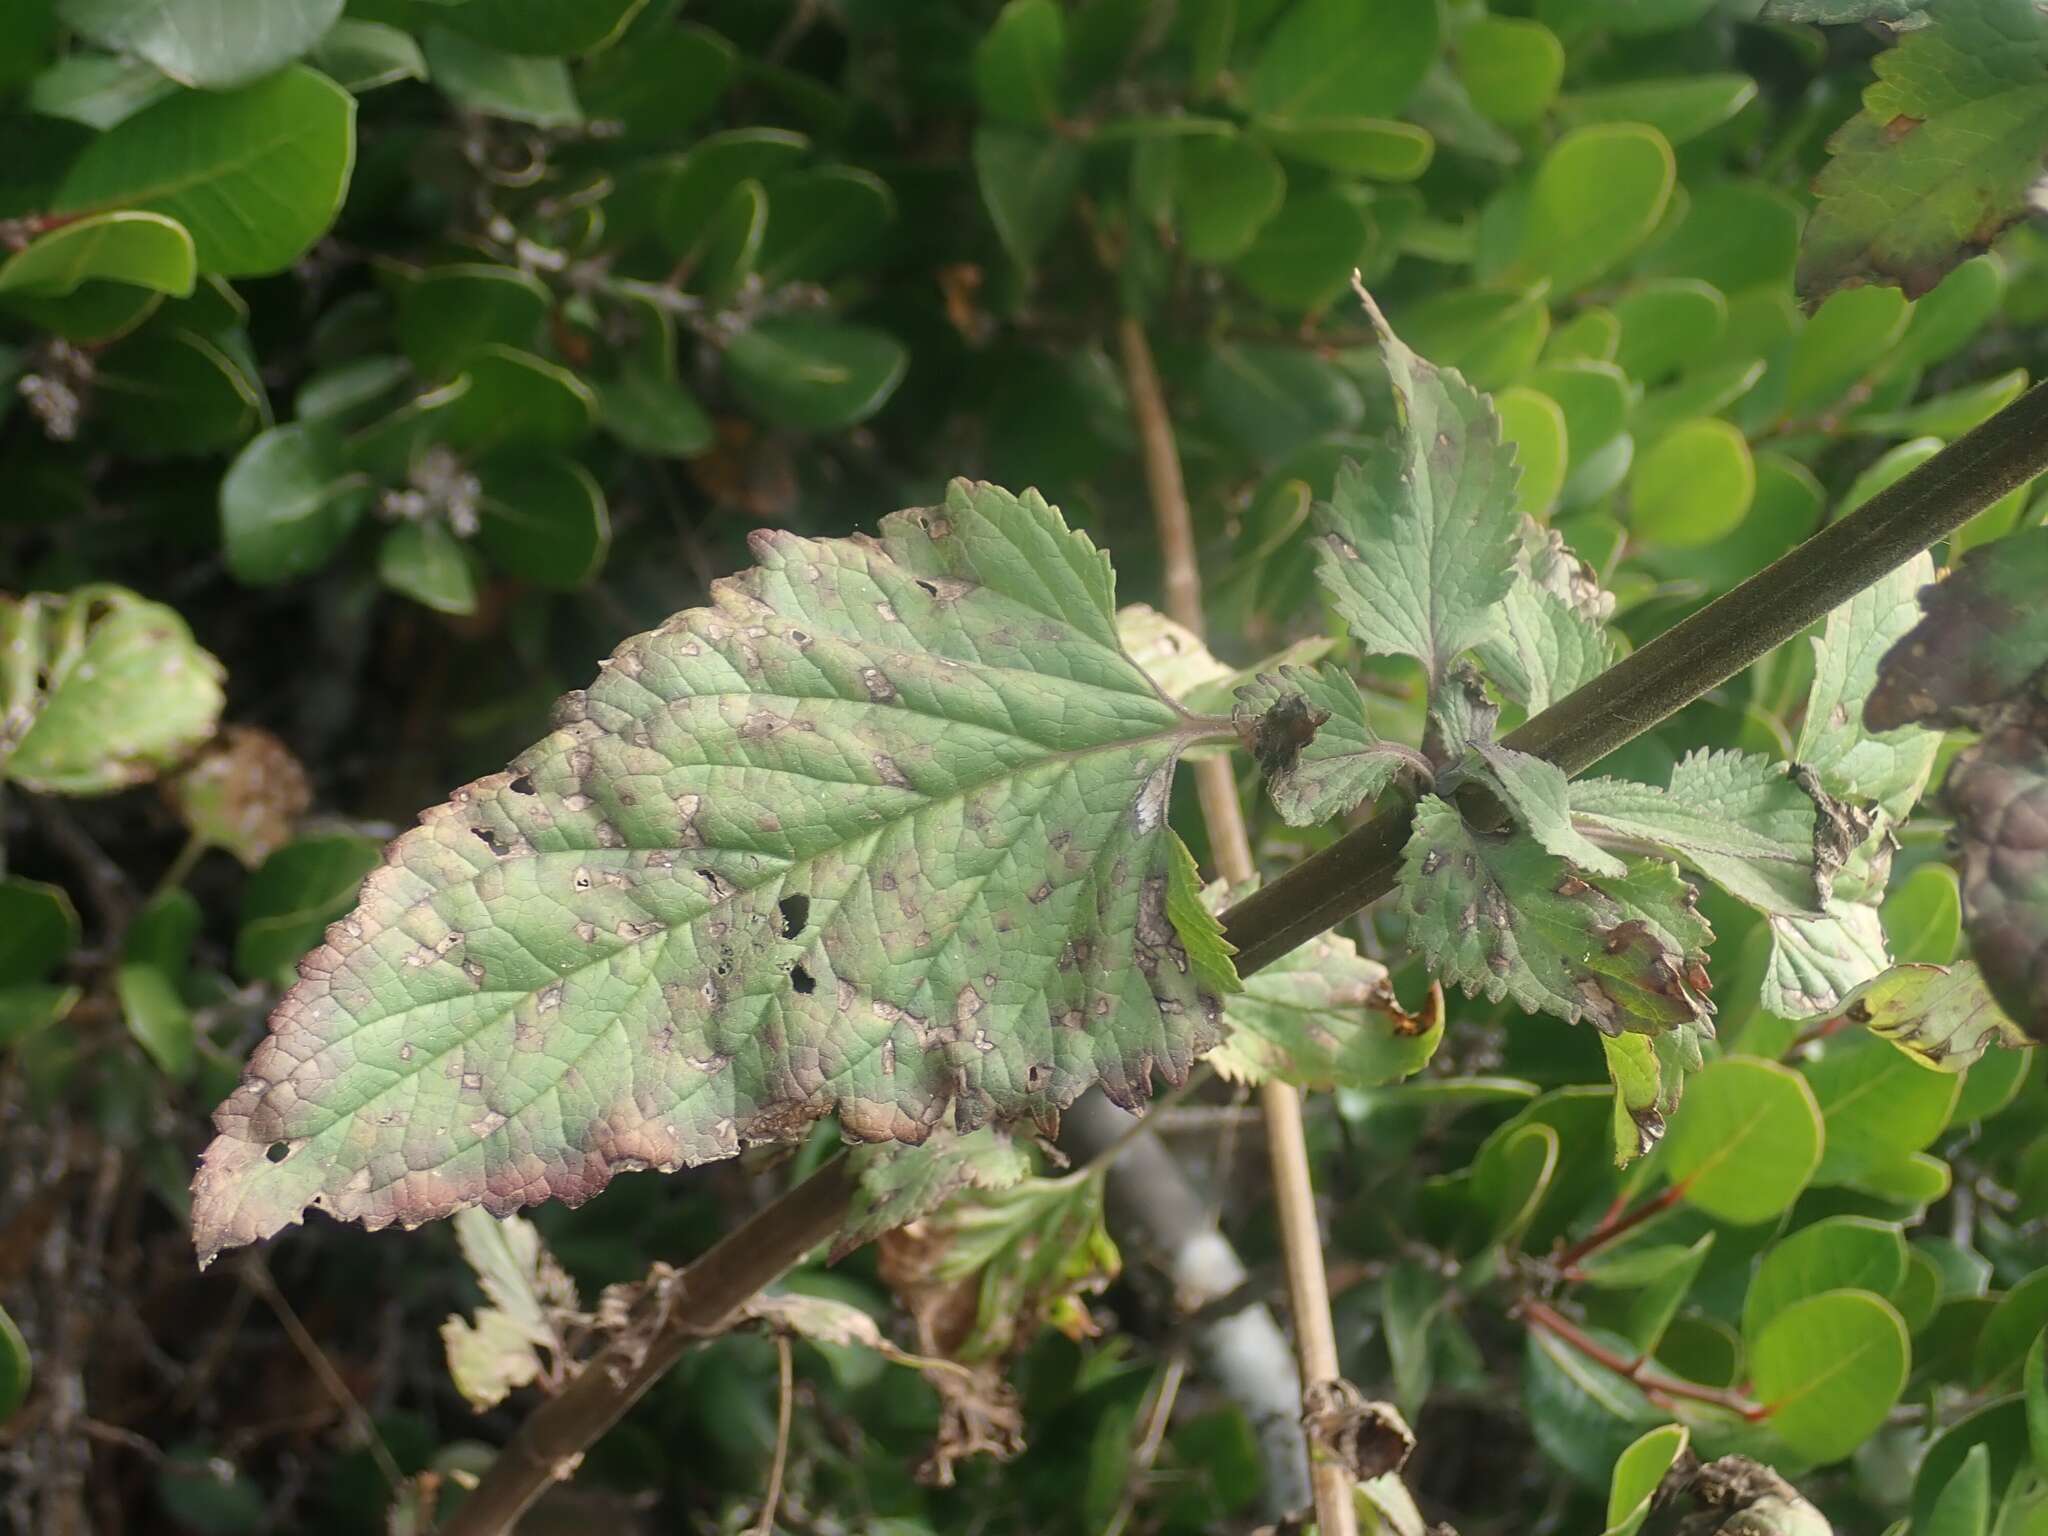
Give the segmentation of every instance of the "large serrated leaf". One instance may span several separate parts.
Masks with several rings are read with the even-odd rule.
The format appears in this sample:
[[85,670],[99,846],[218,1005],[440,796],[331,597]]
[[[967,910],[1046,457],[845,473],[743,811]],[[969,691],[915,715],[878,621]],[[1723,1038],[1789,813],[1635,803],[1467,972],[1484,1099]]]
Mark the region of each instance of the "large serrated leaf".
[[1831,159],[1816,182],[1819,204],[1804,239],[1799,276],[1800,289],[1814,297],[1848,283],[1898,284],[1912,298],[1932,288],[1965,254],[1987,247],[2003,228],[2026,212],[2029,190],[2038,182],[2048,131],[2048,16],[2031,0],[1945,0],[1925,13],[1932,25],[1914,31],[1875,61],[1876,80],[1864,91],[1863,109],[1830,140]]
[[758,567],[714,585],[713,602],[620,645],[593,687],[563,700],[554,732],[501,773],[462,788],[395,844],[277,1010],[195,1179],[195,1239],[202,1258],[294,1223],[309,1206],[372,1225],[422,1222],[477,1202],[498,1214],[545,1198],[586,1199],[621,1168],[686,1166],[792,1136],[832,1111],[857,1139],[919,1141],[946,1117],[965,1132],[992,1118],[1050,1119],[1094,1081],[1126,1106],[1143,1100],[1155,1069],[1174,1082],[1218,1038],[1220,1003],[1200,982],[1169,912],[1168,789],[1183,748],[1225,735],[1225,722],[1190,716],[1161,694],[1118,644],[1110,563],[1039,498],[956,482],[943,508],[893,513],[876,540],[754,535]]
[[1513,700],[1535,714],[1600,675],[1615,659],[1615,644],[1604,628],[1616,605],[1613,595],[1601,589],[1593,571],[1566,546],[1561,535],[1524,516],[1513,581],[1499,610],[1499,633],[1479,644],[1476,651],[1490,678]]
[[1317,508],[1319,575],[1361,647],[1372,653],[1416,656],[1428,668],[1433,682],[1441,681],[1458,655],[1498,633],[1497,605],[1511,588],[1518,523],[1514,500],[1518,470],[1490,401],[1454,371],[1435,368],[1406,347],[1367,299],[1399,410],[1401,424],[1367,466],[1346,465],[1330,502]]
[[1622,879],[1581,873],[1521,830],[1497,833],[1476,830],[1446,801],[1431,795],[1419,803],[1402,871],[1401,900],[1412,924],[1411,941],[1445,980],[1575,1022],[1586,1017],[1605,1033],[1705,1026],[1703,959],[1712,931],[1691,904],[1694,893],[1671,864],[1639,860]]

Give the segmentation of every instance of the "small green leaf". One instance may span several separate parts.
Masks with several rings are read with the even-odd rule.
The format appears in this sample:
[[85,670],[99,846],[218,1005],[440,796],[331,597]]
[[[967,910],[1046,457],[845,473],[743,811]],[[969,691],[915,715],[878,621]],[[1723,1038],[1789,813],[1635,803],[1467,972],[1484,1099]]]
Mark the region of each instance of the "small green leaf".
[[775,182],[755,267],[761,283],[772,288],[791,281],[822,282],[833,278],[874,251],[895,214],[894,199],[885,183],[865,170],[847,167],[828,167],[792,175]]
[[1001,244],[1021,270],[1030,271],[1043,247],[1064,225],[1080,179],[1083,157],[1079,146],[1066,139],[1033,131],[985,124],[975,129],[973,158],[982,199]]
[[1288,180],[1272,153],[1255,139],[1234,133],[1193,137],[1178,147],[1172,207],[1181,243],[1188,256],[1197,261],[1228,261],[1247,250],[1264,224],[1282,207]]
[[1674,768],[1667,789],[1609,778],[1580,779],[1570,786],[1572,814],[1581,824],[1655,847],[1692,868],[1743,901],[1768,912],[1820,915],[1823,896],[1815,869],[1816,802],[1784,764],[1757,754],[1703,750],[1689,754]]
[[1927,27],[1910,32],[1875,61],[1876,79],[1865,89],[1862,110],[1830,139],[1831,158],[1817,179],[1818,207],[1804,245],[1798,278],[1801,292],[1813,297],[1854,282],[1901,285],[1910,297],[1930,290],[1963,255],[1984,247],[2025,210],[2028,190],[2038,179],[2041,147],[2048,133],[2048,18],[2026,0],[1943,0]]
[[1631,1033],[1600,1036],[1603,1052],[1614,1091],[1613,1134],[1616,1167],[1652,1151],[1665,1133],[1669,1117],[1679,1106],[1687,1073],[1698,1070],[1702,1064],[1694,1030],[1681,1030],[1655,1036]]
[[220,93],[182,91],[130,117],[89,145],[65,174],[56,194],[56,210],[88,212],[117,207],[155,212],[175,220],[191,233],[200,269],[228,276],[263,275],[283,270],[304,254],[332,223],[348,185],[354,156],[354,100],[334,82],[300,65],[237,90]]
[[220,91],[243,85],[270,74],[308,52],[341,16],[343,0],[268,0],[251,10],[230,0],[63,0],[58,11],[65,23],[94,43],[111,51],[139,56],[181,84]]
[[1527,516],[1547,516],[1563,487],[1569,451],[1566,420],[1562,408],[1547,396],[1527,386],[1513,386],[1498,393],[1494,403],[1502,425],[1503,439],[1513,447],[1520,472],[1516,508]]
[[1748,513],[1755,494],[1755,469],[1746,437],[1731,422],[1706,417],[1669,429],[1634,465],[1629,476],[1629,524],[1642,537],[1670,548],[1691,549],[1714,543],[1737,528]]
[[1728,319],[1728,303],[1719,290],[1694,278],[1668,278],[1637,285],[1614,301],[1613,311],[1622,329],[1615,360],[1628,376],[1646,384],[1658,384],[1708,353],[1720,337]]
[[1517,266],[1532,279],[1548,279],[1555,296],[1576,292],[1612,268],[1641,245],[1660,222],[1675,183],[1675,164],[1669,144],[1655,128],[1636,123],[1609,123],[1572,130],[1555,143],[1538,169],[1524,212]]
[[1620,84],[1594,87],[1566,95],[1558,103],[1559,118],[1570,124],[1622,122],[1646,124],[1658,130],[1673,147],[1686,143],[1729,121],[1757,96],[1757,84],[1750,76],[1732,73],[1704,73],[1690,76],[1633,80]]
[[222,344],[186,329],[158,324],[147,327],[108,349],[99,360],[95,378],[97,418],[113,440],[135,453],[179,456],[206,454],[241,443],[266,420],[266,403],[260,384],[234,354],[242,348]]
[[317,943],[328,924],[345,916],[363,879],[379,861],[378,845],[368,838],[339,834],[303,838],[273,852],[244,884],[234,967],[243,980],[267,982],[289,981],[297,958]]
[[331,25],[312,49],[309,62],[355,96],[402,81],[427,79],[428,68],[422,48],[410,33],[388,24],[346,16]]
[[67,893],[60,887],[17,877],[0,878],[0,988],[45,981],[79,942],[81,931],[78,916]]
[[[439,24],[428,27],[421,40],[433,83],[456,104],[469,111],[545,129],[575,127],[584,119],[568,67],[560,58],[513,53]],[[467,4],[439,9],[436,16],[451,19],[483,7],[471,1]]]
[[[502,773],[470,785],[399,840],[278,1013],[237,1094],[222,1108],[194,1197],[201,1255],[279,1230],[315,1202],[336,1216],[382,1223],[596,1192],[620,1160],[671,1168],[732,1156],[748,1142],[788,1139],[832,1111],[855,1137],[919,1141],[945,1116],[966,1132],[991,1119],[1049,1118],[1095,1081],[1127,1106],[1143,1100],[1154,1072],[1177,1081],[1218,1036],[1221,1001],[1199,982],[1167,905],[1173,844],[1164,815],[1178,755],[1214,730],[1165,701],[1119,646],[1109,562],[1038,498],[958,483],[944,506],[891,516],[877,541],[756,533],[757,567],[721,584],[714,609],[694,610],[620,646],[596,681],[557,710],[557,732]],[[431,1180],[404,1177],[421,1135],[444,1149]],[[406,1126],[379,1127],[394,1086],[411,1100]],[[564,1117],[562,1087],[573,1068],[578,1108]]]
[[1537,21],[1483,14],[1454,35],[1454,60],[1456,71],[1474,106],[1498,123],[1518,127],[1539,119],[1554,100],[1565,66],[1565,51],[1554,33]]
[[27,1397],[33,1378],[33,1364],[25,1339],[4,1307],[0,1307],[0,1425],[4,1423],[18,1411]]
[[1536,713],[1600,675],[1614,660],[1615,646],[1605,626],[1614,609],[1614,596],[1602,590],[1592,569],[1566,546],[1560,534],[1524,516],[1513,583],[1499,611],[1501,634],[1480,644],[1476,652],[1490,680],[1509,698]]
[[724,354],[734,389],[751,408],[778,425],[806,431],[834,431],[866,419],[882,407],[900,383],[908,360],[905,348],[891,336],[869,327],[816,319],[792,318],[760,321],[732,341]]
[[1842,999],[1840,1010],[1918,1061],[1947,1073],[1960,1073],[1982,1058],[1992,1044],[2021,1049],[2029,1043],[2026,1034],[2005,1015],[1988,991],[1976,963],[1965,960],[1952,967],[1901,963],[1859,986]]
[[1340,294],[1365,256],[1372,237],[1372,225],[1356,199],[1342,188],[1305,186],[1297,179],[1279,213],[1265,223],[1250,248],[1230,268],[1239,283],[1256,298],[1278,309],[1299,314],[1322,309]]
[[1830,915],[1815,917],[1770,913],[1767,918],[1772,945],[1761,994],[1763,1011],[1790,1021],[1832,1015],[1855,989],[1881,974],[1890,964],[1877,908],[1867,903],[1836,902]]
[[1404,312],[1404,325],[1416,350],[1433,360],[1439,370],[1458,369],[1474,387],[1484,390],[1502,389],[1525,375],[1534,363],[1548,334],[1551,319],[1542,284],[1529,287],[1515,285],[1452,289],[1422,299]]
[[552,302],[549,290],[538,279],[516,268],[488,263],[455,262],[426,267],[399,289],[396,330],[399,346],[424,377],[437,380],[454,377],[476,351],[490,344],[531,351],[536,345]]
[[666,377],[643,365],[628,363],[615,378],[598,385],[598,418],[605,429],[633,451],[659,457],[693,458],[709,449],[716,438],[712,422],[702,405],[672,377]]
[[619,39],[629,23],[641,12],[648,0],[463,0],[458,5],[435,5],[434,14],[447,26],[509,53],[556,58],[594,52]]
[[1218,427],[1263,462],[1281,461],[1319,439],[1348,431],[1362,420],[1366,410],[1357,383],[1342,369],[1300,348],[1222,343],[1207,350],[1198,382],[1203,408]]
[[742,128],[711,134],[699,140],[668,175],[659,192],[655,220],[664,247],[680,262],[694,262],[717,213],[738,183],[752,178],[765,184],[779,172],[789,170],[810,146],[805,135],[782,129]]
[[177,1081],[187,1078],[196,1064],[196,1025],[182,992],[190,965],[190,952],[203,919],[197,902],[185,891],[174,889],[153,899],[137,915],[128,929],[114,983],[128,1030],[163,1074]]
[[1657,273],[1701,279],[1725,294],[1737,294],[1769,285],[1781,285],[1792,275],[1805,211],[1790,195],[1755,178],[1737,178],[1688,187],[1689,202],[1679,226],[1644,257],[1644,267]]
[[1992,1510],[1990,1453],[1988,1445],[1979,1444],[1969,1450],[1961,1467],[1939,1493],[1926,1521],[1917,1527],[1922,1536],[1987,1536]]
[[689,284],[712,306],[725,306],[740,292],[753,272],[768,223],[769,207],[766,191],[759,182],[748,179],[734,185],[694,252]]
[[0,263],[0,292],[52,298],[70,294],[86,281],[113,281],[181,297],[192,293],[197,275],[195,249],[192,237],[178,221],[156,213],[129,210],[88,215],[48,231]]
[[474,350],[465,361],[462,375],[470,386],[439,412],[439,434],[447,444],[464,452],[483,452],[503,446],[531,453],[572,447],[588,434],[597,419],[597,396],[573,371],[535,355],[498,344],[487,344]]
[[2023,1375],[2026,1424],[2031,1460],[2036,1476],[2048,1476],[2048,1332],[2037,1336],[2028,1350]]
[[1427,130],[1410,123],[1363,115],[1307,119],[1262,117],[1253,124],[1258,136],[1284,157],[1342,173],[1389,181],[1410,181],[1420,176],[1434,158],[1435,141]]
[[586,63],[578,76],[578,93],[590,119],[616,125],[626,141],[664,144],[684,142],[689,133],[723,96],[735,71],[737,52],[731,42],[706,28],[687,23],[637,32],[629,46],[608,49]]
[[1649,1514],[1651,1503],[1665,1478],[1688,1448],[1691,1433],[1684,1425],[1672,1424],[1648,1431],[1628,1447],[1616,1461],[1609,1486],[1606,1536],[1636,1536]]
[[1825,1055],[1804,1069],[1825,1118],[1824,1155],[1815,1177],[1821,1184],[1851,1181],[1870,1168],[1926,1147],[1947,1123],[1961,1085],[1957,1075],[1938,1071],[1914,1056],[1881,1043],[1849,1036],[1832,1041]]
[[1749,1355],[1754,1392],[1768,1410],[1768,1424],[1799,1456],[1814,1462],[1830,1462],[1847,1456],[1882,1425],[1904,1387],[1911,1355],[1907,1332],[1896,1311],[1882,1298],[1861,1290],[1834,1290],[1799,1300],[1778,1313],[1755,1340]]
[[985,115],[1026,128],[1046,127],[1058,120],[1065,45],[1065,22],[1057,0],[1007,0],[989,31],[978,44],[973,61],[976,93]]
[[1441,372],[1406,348],[1374,308],[1371,313],[1402,419],[1391,438],[1366,466],[1345,465],[1330,503],[1318,507],[1318,574],[1362,648],[1372,653],[1415,656],[1439,685],[1460,654],[1497,633],[1496,606],[1512,584],[1518,523],[1511,496],[1516,472],[1490,403],[1454,372]]
[[607,504],[601,488],[582,465],[566,458],[532,455],[512,448],[479,464],[477,472],[482,491],[477,542],[494,564],[508,573],[548,590],[572,590],[587,583],[603,565],[612,535]]
[[2048,1270],[2037,1270],[2000,1298],[1984,1322],[1972,1355],[1971,1385],[1982,1390],[1998,1382],[2020,1366],[2048,1323]]
[[1357,114],[1386,117],[1398,112],[1419,83],[1438,50],[1438,9],[1426,0],[1398,0],[1387,5],[1368,0],[1296,0],[1267,35],[1246,81],[1246,99],[1255,116],[1299,120]]
[[221,481],[220,508],[224,554],[236,579],[252,585],[270,585],[306,575],[324,565],[357,524],[373,493],[367,478],[348,469],[338,439],[319,426],[296,423],[262,432],[243,447]]
[[1690,1081],[1683,1106],[1673,1120],[1659,1153],[1666,1178],[1684,1190],[1684,1199],[1711,1216],[1734,1225],[1749,1225],[1772,1219],[1793,1204],[1820,1164],[1823,1120],[1812,1091],[1799,1074],[1775,1062],[1731,1055],[1709,1064]]
[[1381,740],[1369,722],[1364,699],[1350,675],[1334,667],[1307,668],[1288,666],[1237,688],[1233,717],[1240,736],[1259,763],[1268,794],[1288,825],[1309,826],[1342,814],[1378,795],[1403,769],[1426,776],[1429,764],[1410,748]]
[[479,577],[475,556],[440,522],[403,523],[386,533],[379,547],[378,574],[384,585],[438,612],[461,616],[475,612]]
[[1744,1296],[1742,1314],[1742,1334],[1752,1345],[1783,1310],[1807,1297],[1838,1289],[1857,1289],[1890,1298],[1906,1280],[1908,1253],[1900,1226],[1859,1216],[1836,1216],[1805,1226],[1769,1248]]
[[1491,743],[1480,743],[1476,749],[1478,760],[1476,776],[1498,794],[1518,825],[1527,831],[1544,849],[1574,865],[1597,874],[1617,878],[1627,874],[1628,865],[1580,833],[1573,824],[1569,801],[1569,785],[1563,771],[1547,760]]
[[1946,865],[1929,863],[1915,870],[1910,877],[1890,888],[1879,912],[1892,956],[1901,963],[1945,966],[1955,959],[1960,938],[1961,912],[1959,886],[1954,872]]
[[60,59],[35,77],[28,94],[28,104],[38,114],[73,121],[103,132],[179,90],[177,84],[144,60],[78,52]]
[[1788,414],[1813,412],[1836,402],[1887,354],[1906,328],[1911,306],[1897,288],[1861,286],[1834,293],[1822,304],[1796,339],[1785,367],[1782,408]]
[[178,613],[118,587],[98,585],[78,589],[67,597],[37,593],[15,600],[0,595],[0,720],[0,777],[35,793],[97,796],[150,780],[212,734],[223,703],[221,664],[196,643]]

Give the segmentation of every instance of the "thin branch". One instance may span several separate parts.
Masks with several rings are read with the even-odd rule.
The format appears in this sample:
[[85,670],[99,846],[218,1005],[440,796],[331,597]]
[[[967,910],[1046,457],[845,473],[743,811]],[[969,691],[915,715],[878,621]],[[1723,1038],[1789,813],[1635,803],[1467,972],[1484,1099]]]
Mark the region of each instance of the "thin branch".
[[[2048,385],[2041,384],[1850,514],[1517,730],[1506,741],[1579,772],[1743,668],[2048,467]],[[853,1185],[842,1156],[732,1231],[686,1271],[681,1302],[644,1353],[605,1351],[562,1394],[537,1408],[444,1529],[443,1536],[499,1536],[667,1371],[682,1351],[809,1252],[834,1237],[850,1207]],[[1404,803],[1389,809],[1222,914],[1240,975],[1250,975],[1349,917],[1393,886],[1413,809]]]
[[779,1505],[787,1461],[793,1421],[794,1390],[792,1349],[788,1336],[777,1333],[775,1340],[778,1352],[779,1389],[777,1435],[767,1486],[760,1514],[753,1529],[753,1536],[773,1536],[775,1514]]
[[1578,1264],[1593,1253],[1617,1241],[1635,1228],[1674,1206],[1683,1196],[1686,1187],[1681,1183],[1672,1185],[1653,1198],[1627,1211],[1612,1211],[1587,1235],[1554,1255],[1551,1262],[1566,1278],[1581,1278],[1574,1273]]
[[[1505,745],[1541,756],[1576,775],[1748,666],[2048,468],[2048,384],[2040,384],[1847,515],[1506,736]],[[1393,888],[1413,809],[1400,802],[1267,885],[1223,915],[1227,936],[1237,947],[1240,973],[1269,963],[1337,924]]]
[[[1299,1093],[1290,1084],[1271,1080],[1259,1088],[1303,1386],[1341,1379]],[[1170,417],[1142,321],[1127,314],[1119,323],[1119,345],[1163,556],[1167,615],[1199,636],[1205,628],[1193,526]],[[1199,799],[1218,866],[1231,887],[1254,880],[1256,869],[1229,756],[1218,754],[1195,763]],[[1350,1471],[1339,1462],[1316,1459],[1309,1470],[1321,1536],[1356,1536],[1357,1526]]]
[[1552,1334],[1591,1360],[1633,1384],[1652,1398],[1689,1400],[1709,1404],[1737,1414],[1749,1422],[1760,1422],[1768,1417],[1771,1410],[1729,1390],[1708,1387],[1654,1371],[1646,1354],[1629,1359],[1603,1344],[1547,1304],[1530,1299],[1520,1305],[1519,1314],[1526,1324]]

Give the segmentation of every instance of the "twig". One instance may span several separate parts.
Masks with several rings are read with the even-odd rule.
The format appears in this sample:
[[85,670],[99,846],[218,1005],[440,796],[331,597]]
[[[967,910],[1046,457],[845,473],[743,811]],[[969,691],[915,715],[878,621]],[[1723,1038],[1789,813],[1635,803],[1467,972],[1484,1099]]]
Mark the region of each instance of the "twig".
[[[1290,1084],[1271,1080],[1259,1088],[1303,1385],[1341,1379],[1299,1094]],[[1164,562],[1166,609],[1171,618],[1199,636],[1205,627],[1193,527],[1170,418],[1142,321],[1128,314],[1119,321],[1119,345]],[[1220,753],[1195,763],[1198,794],[1218,866],[1229,886],[1240,887],[1255,879],[1256,869],[1230,760]],[[1316,1460],[1309,1468],[1321,1536],[1356,1536],[1357,1524],[1350,1472],[1336,1461]]]
[[1655,1197],[1625,1212],[1610,1211],[1587,1236],[1554,1254],[1552,1264],[1567,1278],[1580,1278],[1575,1272],[1578,1264],[1591,1254],[1616,1241],[1638,1226],[1669,1209],[1683,1197],[1685,1186],[1681,1183],[1672,1185]]
[[1147,1414],[1145,1432],[1133,1452],[1124,1491],[1116,1510],[1104,1529],[1102,1536],[1121,1536],[1136,1510],[1141,1494],[1141,1485],[1155,1464],[1166,1435],[1186,1370],[1186,1357],[1178,1351],[1169,1357]]
[[394,1496],[404,1485],[406,1479],[366,1410],[278,1288],[260,1253],[249,1253],[241,1267],[241,1278],[270,1308],[295,1347],[352,1428],[359,1435]]
[[753,1536],[773,1536],[775,1515],[780,1500],[792,1429],[794,1394],[792,1349],[788,1337],[778,1333],[775,1338],[778,1354],[779,1390],[777,1436],[766,1489],[760,1514],[753,1528]]
[[1093,1152],[1078,1172],[1093,1173],[1116,1161],[1131,1141],[1156,1129],[1151,1122],[1155,1117],[1172,1109],[1208,1080],[1214,1070],[1203,1062],[1191,1070],[1186,1081],[1171,1093],[1156,1101],[1143,1118],[1133,1117],[1114,1139]]
[[1520,1304],[1518,1314],[1528,1325],[1549,1332],[1591,1360],[1633,1384],[1651,1398],[1682,1399],[1713,1405],[1739,1415],[1749,1423],[1762,1422],[1772,1411],[1730,1390],[1712,1388],[1652,1371],[1646,1354],[1628,1359],[1598,1341],[1546,1303],[1531,1299]]

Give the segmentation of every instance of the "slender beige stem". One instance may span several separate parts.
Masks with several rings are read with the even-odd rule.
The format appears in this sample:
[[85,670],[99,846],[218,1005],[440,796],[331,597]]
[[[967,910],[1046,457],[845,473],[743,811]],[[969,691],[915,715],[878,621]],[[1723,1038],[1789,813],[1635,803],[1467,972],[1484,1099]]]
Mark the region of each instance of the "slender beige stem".
[[794,1390],[792,1348],[788,1337],[778,1334],[775,1340],[778,1352],[779,1386],[777,1435],[771,1468],[760,1514],[753,1529],[753,1536],[773,1536],[775,1517],[780,1500],[786,1468],[793,1423]]
[[[1259,1089],[1304,1389],[1341,1378],[1299,1094],[1290,1084],[1269,1081]],[[1205,626],[1193,525],[1170,417],[1142,322],[1128,315],[1120,322],[1119,345],[1163,557],[1166,608],[1168,616],[1200,636]],[[1230,760],[1219,754],[1194,764],[1198,793],[1218,869],[1233,888],[1254,879],[1256,869]],[[1333,1461],[1314,1461],[1310,1469],[1320,1536],[1356,1536],[1357,1527],[1351,1481],[1347,1469]]]

